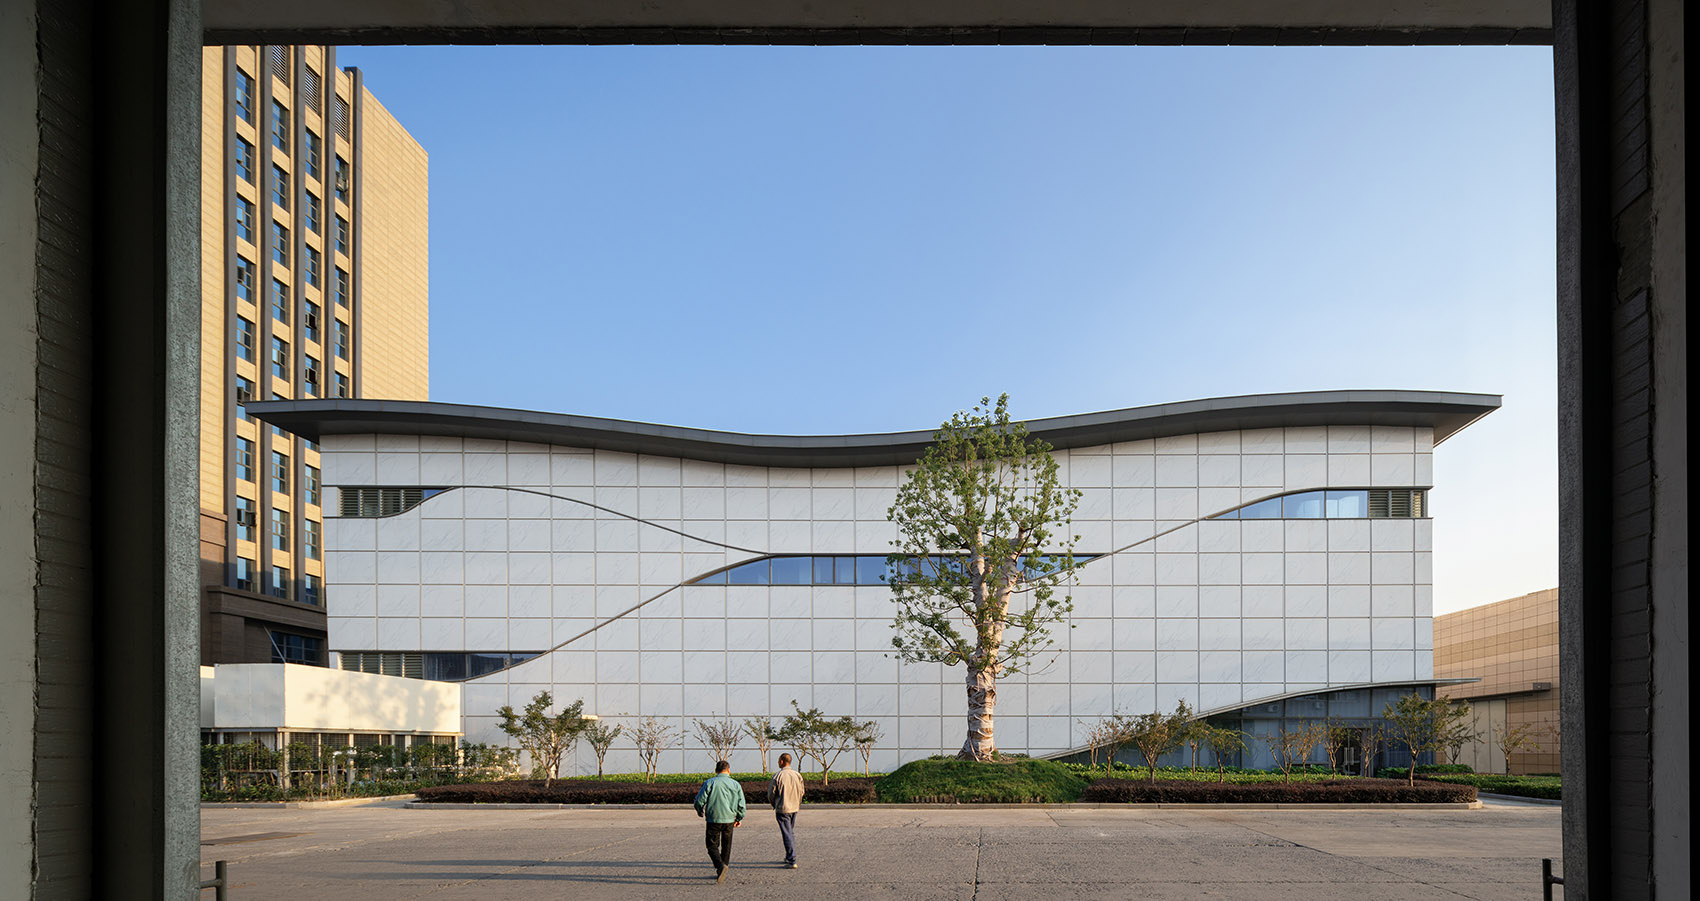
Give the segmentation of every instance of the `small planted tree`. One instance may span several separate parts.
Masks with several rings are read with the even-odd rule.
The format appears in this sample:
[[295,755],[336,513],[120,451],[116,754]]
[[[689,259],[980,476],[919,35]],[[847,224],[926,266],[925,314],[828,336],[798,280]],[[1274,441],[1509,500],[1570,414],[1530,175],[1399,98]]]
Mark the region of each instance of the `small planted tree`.
[[1468,703],[1462,700],[1428,699],[1413,694],[1400,697],[1396,702],[1385,705],[1383,716],[1389,744],[1407,749],[1411,757],[1407,783],[1413,786],[1418,757],[1423,752],[1435,752],[1452,745],[1463,729],[1467,734],[1470,709]]
[[774,742],[778,738],[770,717],[751,717],[744,720],[742,726],[744,732],[756,745],[760,753],[761,772],[765,774],[769,772],[768,761],[769,752]]
[[1323,724],[1313,721],[1306,721],[1301,725],[1293,725],[1283,720],[1277,731],[1259,736],[1269,743],[1278,769],[1283,773],[1283,782],[1289,782],[1293,768],[1307,764],[1318,745],[1323,742],[1327,730]]
[[590,745],[597,761],[597,774],[599,778],[603,776],[605,759],[614,742],[623,732],[623,726],[617,724],[609,725],[599,720],[593,723],[585,730],[583,737]]
[[829,784],[831,767],[841,755],[855,746],[857,737],[865,724],[857,723],[847,716],[836,719],[827,719],[817,707],[804,712],[793,699],[794,715],[786,716],[777,731],[779,740],[796,748],[799,758],[813,757],[822,766],[823,786]]
[[871,758],[875,745],[883,736],[882,729],[877,721],[872,720],[859,724],[854,736],[855,746],[864,763],[864,776],[871,775]]
[[1201,734],[1201,742],[1211,749],[1216,765],[1219,783],[1225,782],[1225,770],[1227,757],[1232,754],[1243,752],[1247,746],[1245,735],[1241,730],[1205,724]]
[[1385,728],[1379,724],[1373,723],[1358,730],[1357,738],[1362,757],[1360,761],[1360,775],[1371,776],[1375,774],[1375,760],[1387,744]]
[[1122,727],[1115,716],[1109,716],[1093,722],[1082,721],[1083,736],[1089,757],[1089,767],[1095,769],[1101,751],[1109,751],[1105,756],[1106,769],[1107,773],[1113,765],[1115,748],[1119,748],[1119,734]]
[[1171,714],[1156,712],[1129,717],[1119,717],[1122,735],[1126,743],[1134,746],[1140,753],[1148,768],[1148,781],[1155,783],[1158,762],[1163,755],[1182,745],[1191,716],[1187,706],[1183,700],[1177,707],[1176,712]]
[[1534,723],[1507,724],[1493,729],[1493,741],[1502,752],[1507,774],[1510,772],[1510,763],[1512,755],[1520,751],[1535,749],[1540,746],[1539,736],[1540,728]]
[[903,661],[964,666],[967,702],[967,734],[958,758],[985,761],[998,756],[993,731],[998,678],[1024,672],[1054,644],[1050,629],[1066,621],[1073,601],[1057,587],[1073,577],[1075,537],[1067,529],[1082,492],[1062,486],[1050,444],[1028,435],[1024,424],[1010,420],[1007,394],[956,414],[934,434],[934,441],[900,487],[887,516],[899,529],[888,578],[896,606],[893,646]]
[[504,705],[497,712],[501,719],[499,726],[503,732],[515,739],[531,758],[534,778],[541,772],[547,786],[557,777],[561,758],[565,752],[578,738],[589,723],[582,715],[583,702],[579,699],[553,716],[548,712],[554,701],[550,692],[542,691],[537,694],[521,713],[516,713],[510,705]]
[[698,741],[710,752],[712,761],[729,760],[743,730],[743,726],[729,717],[715,717],[708,720],[697,719],[693,721]]
[[653,784],[659,764],[659,759],[662,752],[681,743],[682,733],[669,722],[650,714],[644,717],[632,726],[629,734],[637,748],[640,759],[645,769],[645,781]]
[[1324,727],[1323,745],[1329,768],[1335,772],[1342,772],[1345,762],[1346,751],[1356,739],[1358,730],[1334,721],[1328,721]]

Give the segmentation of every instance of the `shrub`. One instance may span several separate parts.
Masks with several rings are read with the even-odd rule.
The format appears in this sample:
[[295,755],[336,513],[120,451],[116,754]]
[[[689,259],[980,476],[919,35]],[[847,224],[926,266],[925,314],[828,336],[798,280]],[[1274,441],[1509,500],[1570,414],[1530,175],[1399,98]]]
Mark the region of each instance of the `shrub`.
[[1221,783],[1183,780],[1164,780],[1149,782],[1133,779],[1106,778],[1094,781],[1079,798],[1084,802],[1118,803],[1418,803],[1464,802],[1477,800],[1474,786],[1420,782],[1413,786],[1397,780],[1353,778],[1308,782],[1265,781],[1253,783]]
[[[598,779],[575,779],[559,780],[547,785],[537,779],[439,786],[419,789],[419,800],[442,803],[678,804],[692,804],[703,777],[692,777],[690,781],[659,781],[652,783],[637,781]],[[805,795],[805,803],[854,803],[874,800],[874,779],[863,777],[841,777],[827,786],[810,784]],[[768,778],[740,780],[749,807],[764,806]]]
[[1562,779],[1556,776],[1519,776],[1484,774],[1444,774],[1419,775],[1419,780],[1432,782],[1473,786],[1480,791],[1525,797],[1562,801]]
[[897,803],[933,802],[944,803],[967,802],[998,803],[1059,803],[1077,800],[1090,781],[1070,766],[1047,760],[1015,759],[986,762],[951,759],[930,759],[906,764],[878,781],[877,792],[879,801]]
[[[1471,766],[1464,764],[1423,764],[1416,767],[1416,775],[1433,774],[1471,774],[1475,772]],[[1376,778],[1404,778],[1409,771],[1409,767],[1382,767],[1376,771]]]

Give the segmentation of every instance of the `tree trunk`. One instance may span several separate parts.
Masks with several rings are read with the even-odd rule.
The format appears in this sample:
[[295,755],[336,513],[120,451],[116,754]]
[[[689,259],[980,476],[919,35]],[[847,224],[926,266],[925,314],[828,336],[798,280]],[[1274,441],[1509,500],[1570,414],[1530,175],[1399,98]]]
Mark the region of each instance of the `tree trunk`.
[[966,675],[967,711],[967,736],[964,745],[958,755],[958,759],[986,761],[993,760],[997,753],[993,733],[993,722],[996,697],[996,675],[990,668],[976,669],[971,664]]

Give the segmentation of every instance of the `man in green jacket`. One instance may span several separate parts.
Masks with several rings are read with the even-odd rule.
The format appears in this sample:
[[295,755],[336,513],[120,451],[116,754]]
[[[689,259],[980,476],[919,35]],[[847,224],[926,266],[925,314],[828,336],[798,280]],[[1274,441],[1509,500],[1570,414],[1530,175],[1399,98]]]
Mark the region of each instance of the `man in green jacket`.
[[730,762],[721,759],[716,766],[716,775],[702,784],[693,803],[698,816],[706,819],[706,844],[709,856],[716,870],[716,882],[723,881],[731,856],[733,830],[740,825],[747,809],[743,787],[730,776]]

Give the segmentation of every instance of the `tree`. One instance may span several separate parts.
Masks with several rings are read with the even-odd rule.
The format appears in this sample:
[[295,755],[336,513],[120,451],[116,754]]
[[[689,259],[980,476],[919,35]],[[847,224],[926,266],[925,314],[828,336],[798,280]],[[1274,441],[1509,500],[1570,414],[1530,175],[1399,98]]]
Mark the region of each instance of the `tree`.
[[1460,734],[1468,734],[1470,709],[1468,703],[1462,700],[1428,699],[1413,694],[1404,696],[1385,706],[1383,715],[1388,743],[1406,748],[1411,756],[1408,784],[1413,785],[1418,755],[1452,746]]
[[1225,770],[1227,755],[1244,751],[1247,746],[1245,735],[1241,730],[1204,724],[1200,740],[1211,749],[1216,765],[1219,783],[1225,782]]
[[645,781],[652,783],[657,771],[661,752],[680,743],[683,735],[668,722],[652,715],[641,718],[631,729],[630,736],[637,748],[641,760],[645,768]]
[[521,748],[531,756],[534,779],[541,770],[547,786],[557,776],[562,754],[576,741],[589,723],[582,715],[583,701],[578,700],[551,717],[548,709],[554,704],[551,693],[543,690],[535,696],[522,713],[517,714],[510,705],[503,705],[497,712],[501,719],[499,726],[503,732],[517,740]]
[[597,761],[597,776],[602,778],[605,758],[615,740],[623,733],[623,727],[617,724],[609,726],[598,720],[585,730],[583,737],[591,745]]
[[1075,536],[1065,531],[1082,493],[1061,486],[1049,444],[1029,436],[1023,423],[1010,421],[1007,394],[954,415],[934,434],[934,440],[900,488],[887,516],[898,528],[888,579],[897,609],[892,644],[902,661],[965,665],[967,733],[959,758],[987,761],[998,755],[993,732],[997,679],[1023,672],[1052,646],[1051,628],[1065,621],[1073,606],[1069,594],[1057,594],[1058,584],[1073,577]]
[[1540,747],[1539,728],[1536,724],[1527,722],[1514,725],[1508,723],[1493,729],[1493,741],[1502,752],[1506,767],[1506,773],[1510,772],[1511,756],[1516,752]]
[[1108,749],[1106,756],[1106,772],[1112,768],[1114,760],[1114,749],[1120,746],[1119,736],[1121,725],[1113,714],[1093,722],[1082,721],[1080,725],[1084,728],[1084,739],[1089,756],[1089,768],[1095,768],[1101,751]]
[[1319,744],[1324,742],[1326,735],[1326,725],[1313,721],[1304,721],[1302,725],[1290,725],[1289,721],[1283,720],[1277,731],[1259,736],[1270,744],[1277,766],[1282,772],[1284,782],[1290,782],[1291,771],[1294,767],[1306,764]]
[[1330,720],[1324,726],[1323,745],[1330,769],[1335,772],[1341,772],[1345,763],[1345,752],[1357,737],[1358,730],[1346,725]]
[[871,758],[875,745],[883,736],[883,731],[877,721],[871,720],[860,724],[854,738],[857,750],[864,762],[864,776],[871,775]]
[[1372,777],[1375,773],[1375,760],[1387,743],[1386,730],[1381,724],[1372,723],[1358,730],[1357,737],[1362,757],[1360,763],[1360,775]]
[[769,716],[747,718],[743,722],[742,727],[744,731],[758,747],[760,754],[762,774],[768,773],[768,753],[777,736]]
[[804,712],[793,699],[794,715],[786,716],[777,731],[778,739],[796,748],[800,761],[812,756],[822,765],[823,786],[829,784],[831,767],[841,755],[855,746],[858,735],[867,724],[859,723],[846,716],[834,720],[826,718],[817,707]]
[[1129,717],[1118,716],[1125,742],[1134,746],[1146,761],[1149,782],[1155,783],[1158,760],[1165,754],[1177,748],[1182,744],[1192,717],[1187,705],[1183,701],[1178,704],[1175,714],[1156,712]]
[[715,717],[706,721],[698,719],[693,720],[698,741],[710,751],[714,762],[729,760],[743,730],[741,725],[729,717]]

